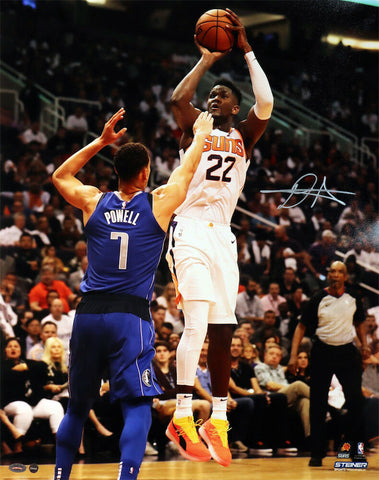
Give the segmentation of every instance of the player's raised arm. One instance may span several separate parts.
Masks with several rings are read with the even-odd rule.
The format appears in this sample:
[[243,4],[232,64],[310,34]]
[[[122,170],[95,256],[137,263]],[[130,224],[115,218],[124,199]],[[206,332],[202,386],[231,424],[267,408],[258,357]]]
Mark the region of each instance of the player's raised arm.
[[[273,107],[273,95],[266,75],[255,56],[251,46],[248,42],[245,29],[239,17],[230,9],[226,9],[234,25],[232,26],[226,25],[237,34],[236,46],[241,49],[244,54],[249,71],[252,84],[252,87],[256,102],[248,114],[246,121],[241,122],[239,129],[246,131],[241,131],[246,141],[250,140],[256,136],[255,116],[261,120],[266,120],[270,118]],[[259,137],[253,142],[255,143]]]
[[215,62],[227,54],[229,52],[210,52],[209,50],[198,43],[195,35],[194,40],[201,54],[201,57],[195,66],[183,79],[177,86],[174,91],[171,98],[171,104],[175,119],[180,129],[185,133],[187,133],[192,137],[192,128],[196,119],[200,112],[200,110],[195,108],[191,102],[200,81],[203,76],[211,67]]
[[206,112],[202,112],[197,118],[193,127],[194,137],[191,145],[187,150],[184,155],[181,165],[172,172],[167,184],[159,188],[152,192],[154,196],[153,211],[154,215],[162,229],[166,231],[171,217],[175,210],[185,199],[189,185],[198,166],[200,161],[204,146],[206,137],[211,133],[213,126],[213,120],[212,115]]
[[59,192],[65,199],[69,203],[85,212],[91,211],[93,207],[91,200],[100,192],[97,188],[89,185],[83,185],[75,176],[86,163],[104,147],[115,142],[120,137],[125,133],[126,128],[121,129],[117,134],[114,129],[118,121],[123,118],[125,111],[122,107],[117,113],[113,115],[105,125],[101,136],[99,137],[67,159],[53,174],[52,178],[55,186]]

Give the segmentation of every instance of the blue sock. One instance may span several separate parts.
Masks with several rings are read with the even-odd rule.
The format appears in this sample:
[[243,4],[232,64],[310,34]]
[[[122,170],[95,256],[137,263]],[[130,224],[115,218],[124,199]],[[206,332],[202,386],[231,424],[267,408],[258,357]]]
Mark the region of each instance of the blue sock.
[[124,426],[119,442],[121,453],[120,467],[118,480],[133,480],[137,479],[139,471],[145,452],[147,437],[151,424],[151,411],[152,397],[142,397],[134,400],[125,400],[121,402],[121,406],[124,419]]
[[68,406],[67,411],[60,425],[57,433],[56,448],[56,463],[54,480],[68,480],[70,475],[71,470],[75,455],[79,447],[81,439],[84,423],[87,418],[91,407],[91,403],[73,403],[70,399]]

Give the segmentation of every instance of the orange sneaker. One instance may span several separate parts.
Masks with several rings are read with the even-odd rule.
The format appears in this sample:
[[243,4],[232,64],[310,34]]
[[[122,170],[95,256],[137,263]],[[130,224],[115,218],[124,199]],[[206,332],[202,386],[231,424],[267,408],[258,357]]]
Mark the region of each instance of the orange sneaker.
[[216,419],[211,418],[200,427],[199,432],[200,436],[204,439],[213,458],[220,464],[226,467],[230,465],[232,458],[228,443],[227,430],[228,432],[229,425],[228,421],[224,420]]
[[166,430],[166,436],[177,445],[182,456],[190,460],[201,462],[209,461],[211,458],[211,454],[199,437],[196,428],[193,417],[192,416],[176,419],[174,414]]

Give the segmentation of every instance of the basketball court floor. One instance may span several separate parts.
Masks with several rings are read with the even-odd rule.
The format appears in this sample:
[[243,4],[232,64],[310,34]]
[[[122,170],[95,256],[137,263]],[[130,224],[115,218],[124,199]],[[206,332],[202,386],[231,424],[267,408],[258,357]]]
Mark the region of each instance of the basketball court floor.
[[[213,461],[202,463],[191,462],[186,460],[154,461],[147,460],[143,462],[138,480],[330,480],[374,480],[379,478],[379,454],[370,454],[368,458],[368,469],[364,471],[334,471],[335,457],[328,457],[324,459],[322,467],[312,468],[308,467],[309,458],[304,457],[288,458],[240,458],[236,458],[228,468],[224,468]],[[118,463],[91,464],[85,463],[76,463],[72,468],[71,480],[116,480],[118,473]],[[25,472],[11,472],[8,465],[0,465],[0,479],[5,480],[53,480],[54,465],[38,465],[38,472],[32,473],[27,464]]]

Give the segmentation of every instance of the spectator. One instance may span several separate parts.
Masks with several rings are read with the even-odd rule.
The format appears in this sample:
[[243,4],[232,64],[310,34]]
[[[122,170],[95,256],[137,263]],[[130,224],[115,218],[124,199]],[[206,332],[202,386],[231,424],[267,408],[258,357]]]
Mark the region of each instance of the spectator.
[[66,362],[64,346],[61,340],[55,336],[51,336],[45,340],[45,346],[42,358],[42,361],[47,364],[47,379],[46,383],[43,387],[46,393],[46,397],[58,401],[62,404],[64,410],[66,410],[69,396],[68,387],[68,371]]
[[309,386],[299,380],[289,384],[285,376],[284,370],[280,363],[282,356],[282,348],[278,345],[270,345],[266,347],[264,354],[264,363],[259,364],[254,368],[260,387],[269,392],[285,393],[289,406],[294,406],[301,418],[304,430],[305,440],[309,443],[310,432],[309,409],[309,401],[310,393]]
[[247,284],[245,290],[237,295],[236,312],[237,319],[240,323],[242,319],[243,320],[248,320],[254,322],[255,327],[256,326],[260,325],[263,319],[263,306],[261,300],[257,294],[257,283],[252,279],[248,279]]
[[275,314],[273,310],[266,310],[264,314],[262,325],[256,330],[253,336],[252,340],[257,346],[262,353],[263,343],[268,336],[277,336],[280,340],[281,336],[280,331],[275,327],[276,321]]
[[39,271],[41,260],[40,252],[35,247],[35,243],[30,233],[25,232],[21,236],[19,242],[19,246],[16,248],[14,256],[15,262],[15,273],[21,278],[29,284],[29,288],[33,283]]
[[83,139],[83,135],[88,131],[88,124],[83,111],[82,107],[78,106],[73,114],[69,115],[66,122],[66,128],[72,141],[77,141]]
[[290,267],[287,267],[284,272],[283,276],[279,283],[279,290],[282,296],[288,301],[292,296],[296,289],[300,287],[300,284],[296,277],[296,274],[294,269]]
[[295,374],[293,374],[288,370],[286,370],[285,375],[289,384],[293,383],[297,381],[303,381],[306,385],[310,385],[310,377],[309,356],[306,351],[300,349],[297,356],[297,366]]
[[163,291],[162,295],[158,296],[156,300],[159,305],[161,305],[167,309],[168,307],[168,302],[169,298],[175,295],[176,295],[176,293],[175,286],[173,282],[168,282],[165,287]]
[[249,343],[244,345],[243,353],[241,357],[241,360],[247,363],[253,368],[259,363],[261,363],[261,361],[259,357],[259,350],[255,344],[254,344]]
[[66,314],[70,311],[69,302],[73,302],[76,296],[63,281],[57,280],[55,271],[51,266],[46,266],[41,269],[41,281],[34,286],[29,293],[29,301],[31,309],[35,312],[40,312],[43,310],[48,308],[47,295],[50,290],[56,290],[63,304],[63,309]]
[[49,224],[48,219],[45,215],[38,216],[36,228],[33,230],[27,230],[32,235],[35,242],[36,242],[37,248],[42,249],[43,247],[50,246],[52,242],[51,232]]
[[155,331],[158,332],[162,326],[163,322],[164,323],[166,308],[161,305],[159,305],[156,301],[152,301],[150,307]]
[[174,332],[170,334],[168,341],[169,346],[170,350],[170,362],[173,362],[175,365],[176,359],[176,352],[180,339],[180,335]]
[[27,335],[25,339],[25,352],[27,356],[29,352],[39,341],[40,339],[41,328],[41,324],[40,321],[36,318],[33,317],[26,322],[26,325]]
[[47,322],[54,322],[57,326],[57,336],[63,343],[66,354],[69,350],[69,343],[71,335],[73,324],[73,319],[69,316],[64,313],[64,308],[63,303],[61,299],[53,299],[50,305],[50,314],[43,318],[40,325],[43,325]]
[[26,356],[27,360],[28,359],[39,361],[42,360],[45,348],[46,340],[51,337],[57,337],[57,326],[55,322],[51,321],[46,321],[41,327],[40,338],[40,342],[36,343],[29,351]]
[[81,263],[79,269],[71,273],[68,280],[68,284],[72,291],[76,292],[74,293],[79,293],[80,289],[80,285],[88,266],[88,257],[84,256],[81,261]]
[[344,258],[344,262],[346,262],[347,258],[354,255],[356,263],[359,262],[366,264],[370,263],[369,262],[368,256],[367,252],[363,249],[363,243],[362,239],[358,237],[354,241],[354,247],[346,253]]
[[184,325],[182,319],[181,311],[177,308],[176,299],[175,295],[168,298],[167,305],[167,309],[165,315],[165,323],[171,323],[173,326],[173,332],[180,334],[184,331]]
[[277,281],[279,281],[283,274],[286,266],[292,267],[296,271],[302,271],[306,266],[315,276],[317,273],[310,261],[310,257],[308,253],[303,250],[301,246],[297,241],[290,239],[284,226],[279,226],[275,228],[275,240],[272,245],[271,250],[271,269],[270,273],[272,278]]
[[287,301],[288,309],[288,313],[289,321],[286,329],[282,331],[282,323],[280,326],[280,330],[283,336],[284,336],[290,340],[292,339],[294,331],[301,316],[303,312],[306,302],[308,298],[303,292],[302,287],[298,287],[293,293],[291,298]]
[[[50,195],[47,191],[43,191],[41,183],[37,183],[37,181],[31,182],[27,189],[23,193],[24,208],[29,210],[29,211],[41,214],[50,201]],[[41,175],[44,176],[43,173],[44,169],[42,167]]]
[[51,431],[55,435],[57,431],[64,414],[63,409],[59,402],[44,398],[44,393],[43,386],[46,381],[46,364],[43,362],[36,362],[32,360],[24,360],[21,353],[21,346],[19,342],[16,338],[11,338],[6,341],[5,346],[5,361],[2,367],[2,371],[1,386],[2,396],[1,400],[3,409],[8,416],[13,418],[13,422],[18,431],[24,435],[26,434],[34,418],[45,418],[49,420]]
[[38,120],[31,122],[30,127],[20,134],[19,138],[23,144],[27,145],[33,142],[37,142],[41,149],[45,149],[47,142],[47,138],[45,134],[40,130],[40,124]]
[[269,275],[271,265],[270,255],[271,257],[271,248],[269,243],[267,239],[267,234],[264,232],[257,232],[255,240],[252,241],[251,246],[251,257],[252,269],[254,273],[254,278],[260,278],[263,283],[263,276],[266,277]]
[[[1,291],[5,299],[5,303],[9,304],[13,311],[19,315],[23,313],[25,309],[26,303],[26,289],[22,287],[20,279],[12,272],[8,272],[1,283]],[[12,315],[12,311],[8,313]]]
[[[274,227],[268,223],[255,219],[251,219],[251,227],[253,231],[257,236],[260,231],[267,235],[267,238],[273,238],[274,231]],[[260,211],[256,214],[263,219],[276,225],[276,218],[271,215],[270,210],[270,206],[269,202],[260,204]]]
[[14,246],[18,245],[20,238],[24,231],[26,220],[26,216],[22,213],[16,213],[14,216],[14,223],[12,226],[4,228],[0,230],[0,247],[10,246]]
[[346,223],[350,223],[353,227],[358,228],[363,224],[364,220],[364,216],[363,212],[359,208],[358,201],[355,197],[351,202],[350,205],[343,210],[338,220],[336,227],[336,231],[341,233],[343,227]]
[[322,208],[318,206],[314,208],[313,213],[310,219],[307,224],[307,243],[312,245],[315,241],[319,241],[321,238],[321,233],[324,229],[324,225],[326,221],[324,217]]
[[269,292],[261,298],[261,304],[264,312],[271,310],[275,313],[275,317],[279,317],[280,313],[278,308],[279,304],[286,301],[286,298],[280,295],[280,288],[278,283],[272,282],[269,286]]
[[321,235],[321,240],[315,243],[309,248],[308,253],[310,254],[312,263],[318,274],[325,276],[327,275],[327,271],[332,261],[336,258],[335,254],[336,246],[336,235],[330,230],[324,230]]
[[287,403],[285,395],[277,395],[272,400],[265,395],[259,385],[252,367],[240,360],[244,347],[240,338],[233,336],[231,347],[231,352],[232,366],[230,384],[230,393],[234,399],[247,397],[254,401],[254,410],[253,425],[248,429],[249,433],[250,453],[260,456],[272,456],[274,447],[279,454],[291,455],[297,452],[286,441],[288,431],[287,422]]
[[159,340],[168,342],[169,337],[173,331],[173,326],[171,323],[167,322],[163,322],[161,326],[157,331],[157,333]]
[[43,248],[41,252],[42,252],[43,259],[42,261],[43,265],[47,264],[52,265],[57,273],[59,279],[63,279],[66,278],[65,273],[68,269],[64,264],[61,259],[56,254],[56,249],[54,245],[50,245]]
[[87,256],[87,245],[85,241],[83,240],[79,240],[75,245],[75,256],[70,260],[69,265],[70,272],[72,273],[79,270],[81,267],[81,262],[84,256]]
[[77,242],[81,239],[81,234],[78,230],[75,222],[74,222],[72,217],[65,217],[63,221],[62,229],[56,236],[56,240],[57,246],[59,253],[63,260],[67,262],[71,260],[75,257],[75,246]]

